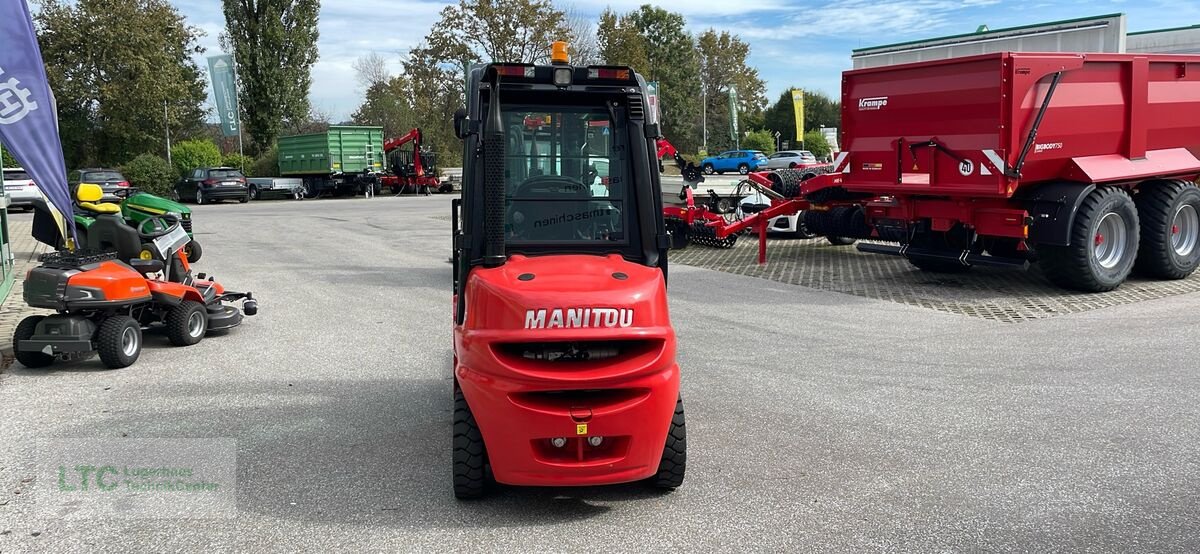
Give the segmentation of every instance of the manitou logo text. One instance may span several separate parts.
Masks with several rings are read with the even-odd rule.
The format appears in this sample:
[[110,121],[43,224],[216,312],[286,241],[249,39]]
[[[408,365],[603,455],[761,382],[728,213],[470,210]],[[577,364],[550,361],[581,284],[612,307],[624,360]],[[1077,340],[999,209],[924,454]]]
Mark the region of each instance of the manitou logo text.
[[888,104],[888,97],[873,97],[869,98],[859,98],[858,107],[860,111],[869,111],[880,110]]
[[629,327],[633,324],[634,309],[598,308],[563,308],[527,310],[525,318],[525,329],[580,328],[602,328]]

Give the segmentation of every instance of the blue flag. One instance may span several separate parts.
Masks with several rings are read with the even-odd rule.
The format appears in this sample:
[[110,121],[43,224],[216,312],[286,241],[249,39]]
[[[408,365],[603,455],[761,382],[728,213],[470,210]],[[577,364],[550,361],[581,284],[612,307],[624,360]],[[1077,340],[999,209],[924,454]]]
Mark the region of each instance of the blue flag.
[[25,0],[0,0],[0,35],[4,43],[0,51],[0,141],[12,153],[49,201],[63,236],[74,240],[74,225],[66,225],[72,209],[64,159],[59,135],[55,104],[48,82],[32,21]]

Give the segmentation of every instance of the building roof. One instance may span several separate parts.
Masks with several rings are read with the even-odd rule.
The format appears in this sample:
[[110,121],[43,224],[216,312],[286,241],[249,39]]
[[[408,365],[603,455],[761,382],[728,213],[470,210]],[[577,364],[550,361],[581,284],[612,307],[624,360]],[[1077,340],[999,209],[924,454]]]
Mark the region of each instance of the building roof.
[[[1055,21],[991,30],[915,40],[856,49],[852,50],[852,56],[878,50],[963,38],[982,37],[1017,31],[1096,20],[1114,18],[1123,16],[1123,13],[1108,14]],[[1161,31],[1145,31],[1149,32],[1163,32]]]

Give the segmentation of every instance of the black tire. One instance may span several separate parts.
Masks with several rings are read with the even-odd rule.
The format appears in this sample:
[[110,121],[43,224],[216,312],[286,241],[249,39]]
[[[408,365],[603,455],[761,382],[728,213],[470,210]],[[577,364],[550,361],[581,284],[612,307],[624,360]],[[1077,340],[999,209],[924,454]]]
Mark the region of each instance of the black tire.
[[715,169],[712,163],[705,163],[702,168],[704,173],[710,175],[715,174]]
[[486,449],[476,421],[461,391],[456,388],[454,395],[453,434],[453,451],[452,455],[454,496],[460,500],[480,498],[486,492],[488,465]]
[[251,199],[257,201],[261,199],[261,193],[256,185],[250,185],[249,190],[249,195]]
[[439,186],[438,192],[442,193],[452,193],[454,189],[452,183],[444,183]]
[[30,339],[34,334],[37,324],[45,317],[38,315],[25,317],[17,324],[13,337],[13,349],[16,360],[26,367],[33,369],[46,367],[52,364],[55,360],[54,356],[40,352],[22,352],[19,347],[21,341]]
[[857,241],[857,239],[849,237],[833,236],[826,236],[827,241],[834,246],[846,246],[855,244]]
[[728,197],[722,197],[716,201],[715,210],[720,214],[726,214],[732,212],[734,208],[732,203]]
[[249,202],[250,198],[249,194],[247,192],[247,194],[240,198],[239,199],[239,203],[245,203]]
[[175,346],[188,346],[196,344],[202,340],[207,330],[207,311],[202,303],[192,301],[184,301],[169,310],[164,320],[166,333],[170,342]]
[[196,194],[194,200],[197,205],[204,205],[205,201],[202,191],[199,189],[197,189]]
[[803,210],[796,215],[796,220],[795,229],[792,234],[792,238],[804,240],[815,238],[817,235],[809,231],[804,222]]
[[199,261],[202,256],[203,250],[199,242],[194,239],[185,246],[185,254],[189,262],[192,263]]
[[[1083,201],[1076,215],[1070,233],[1070,246],[1038,245],[1039,263],[1043,272],[1050,281],[1061,287],[1087,292],[1103,292],[1115,289],[1126,279],[1132,270],[1138,251],[1140,225],[1136,207],[1132,199],[1125,190],[1113,187],[1100,187],[1090,193]],[[1096,260],[1099,229],[1104,218],[1112,213],[1120,216],[1119,227],[1124,230],[1125,236],[1121,244],[1123,254],[1108,268]]]
[[788,169],[795,169],[797,166],[798,165],[794,162],[790,162],[788,166]]
[[[111,369],[123,368],[133,364],[139,358],[142,345],[142,335],[140,326],[136,320],[131,317],[123,315],[108,317],[100,323],[96,339],[97,351],[102,362],[107,367]],[[132,347],[126,348],[128,339],[133,340]]]
[[738,165],[738,173],[744,175],[748,174],[750,171],[748,164],[743,163]]
[[800,196],[801,188],[804,179],[798,171],[790,169],[781,169],[772,173],[770,179],[773,182],[771,187],[773,191],[787,198],[795,198]]
[[1197,218],[1200,214],[1200,189],[1195,184],[1180,181],[1160,182],[1142,185],[1134,199],[1140,221],[1140,241],[1135,268],[1138,273],[1160,279],[1182,279],[1192,274],[1200,263],[1200,229],[1197,225]]
[[656,488],[672,490],[682,485],[685,476],[686,466],[686,430],[684,409],[681,398],[678,398],[656,475],[650,478],[649,483]]

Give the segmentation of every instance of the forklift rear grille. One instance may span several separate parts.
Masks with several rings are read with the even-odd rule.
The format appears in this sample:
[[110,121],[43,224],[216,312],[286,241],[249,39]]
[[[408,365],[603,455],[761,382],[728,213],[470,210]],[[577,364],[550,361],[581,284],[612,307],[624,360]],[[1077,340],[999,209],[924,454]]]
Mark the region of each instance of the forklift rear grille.
[[629,95],[629,103],[628,110],[630,119],[637,120],[645,118],[645,112],[641,95]]
[[663,347],[663,340],[612,340],[606,341],[539,342],[517,343],[503,343],[493,346],[497,355],[511,362],[546,362],[558,364],[604,361],[609,362],[620,361],[656,352]]

